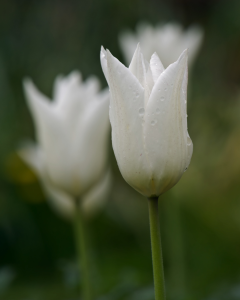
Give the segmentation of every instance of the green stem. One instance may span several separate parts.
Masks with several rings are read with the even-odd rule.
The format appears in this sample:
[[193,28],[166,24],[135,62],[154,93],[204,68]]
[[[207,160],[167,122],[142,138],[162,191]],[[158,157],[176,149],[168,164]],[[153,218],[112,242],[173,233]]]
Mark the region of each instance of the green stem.
[[155,296],[155,300],[164,300],[166,299],[165,294],[164,273],[163,268],[163,264],[161,246],[160,228],[158,210],[158,197],[154,197],[152,198],[148,198],[149,216],[150,224],[151,244],[152,252],[153,272],[154,278]]
[[89,261],[88,256],[88,252],[86,242],[85,230],[84,225],[84,219],[76,200],[76,206],[74,218],[73,223],[75,235],[76,247],[77,252],[79,269],[80,269],[81,273],[80,280],[81,280],[80,285],[82,288],[82,299],[85,300],[91,300],[91,295],[90,276]]

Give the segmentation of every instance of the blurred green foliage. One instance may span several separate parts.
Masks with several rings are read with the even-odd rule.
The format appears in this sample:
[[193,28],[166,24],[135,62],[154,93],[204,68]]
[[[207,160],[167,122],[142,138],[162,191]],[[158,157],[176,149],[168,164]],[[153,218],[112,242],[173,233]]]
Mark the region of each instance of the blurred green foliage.
[[[127,28],[134,30],[137,23],[142,20],[155,24],[163,22],[176,21],[186,26],[196,22],[204,27],[205,39],[189,77],[188,116],[189,131],[194,144],[194,153],[190,167],[176,187],[160,198],[162,235],[168,299],[205,300],[236,300],[240,298],[240,135],[240,2],[236,0],[229,1],[193,0],[132,0],[47,1],[29,0],[1,0],[0,5],[0,218],[0,298],[6,300],[72,300],[78,297],[78,274],[75,261],[75,249],[71,224],[54,214],[48,205],[37,178],[17,156],[15,151],[23,140],[34,137],[33,123],[24,99],[22,89],[22,79],[29,75],[41,90],[50,96],[54,77],[60,73],[66,74],[75,69],[79,69],[85,78],[93,73],[102,80],[102,87],[106,86],[99,62],[100,45],[109,48],[114,55],[122,60],[118,42],[118,33]],[[126,184],[120,174],[112,151],[111,160],[114,177],[114,186],[106,209],[88,223],[91,252],[93,289],[98,300],[124,299],[129,300],[153,300],[152,272],[147,207],[146,200]]]

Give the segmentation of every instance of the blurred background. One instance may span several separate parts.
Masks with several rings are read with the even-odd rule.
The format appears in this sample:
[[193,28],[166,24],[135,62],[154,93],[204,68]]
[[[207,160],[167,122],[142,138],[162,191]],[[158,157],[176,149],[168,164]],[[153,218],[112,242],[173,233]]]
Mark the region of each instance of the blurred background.
[[[160,197],[160,212],[164,262],[168,300],[215,300],[240,300],[240,116],[240,2],[236,0],[229,1],[207,0],[90,0],[86,1],[42,0],[0,0],[0,300],[78,300],[78,279],[80,275],[77,269],[72,224],[54,213],[49,206],[36,176],[15,153],[24,138],[34,138],[33,122],[23,96],[22,79],[26,76],[30,76],[42,92],[51,97],[54,78],[60,73],[66,74],[76,69],[81,70],[84,79],[93,74],[101,80],[103,88],[107,85],[100,66],[99,55],[101,44],[123,62],[124,58],[119,43],[119,34],[127,29],[135,32],[137,24],[144,21],[153,25],[176,22],[187,28],[194,23],[200,25],[205,33],[201,47],[190,71],[188,94],[188,127],[194,146],[192,161],[188,170],[178,184],[170,191]],[[118,169],[113,152],[110,150],[113,179],[113,187],[106,208],[88,222],[90,251],[92,266],[92,279],[95,299],[104,300],[154,300],[147,201],[129,186],[123,179]]]

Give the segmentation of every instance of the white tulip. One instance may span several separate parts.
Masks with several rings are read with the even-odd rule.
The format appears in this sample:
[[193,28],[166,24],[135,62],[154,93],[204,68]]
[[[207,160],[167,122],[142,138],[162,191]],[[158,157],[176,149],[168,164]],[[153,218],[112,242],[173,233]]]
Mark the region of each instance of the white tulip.
[[107,50],[101,49],[101,64],[110,89],[110,120],[112,128],[112,144],[121,174],[128,183],[139,192],[145,196],[150,197],[158,196],[174,186],[188,167],[191,159],[193,147],[192,142],[188,134],[186,109],[187,97],[187,51],[185,50],[176,62],[170,65],[165,70],[157,54],[153,54],[148,65],[144,58],[138,45],[128,69],[121,63]]
[[184,49],[189,48],[189,55],[188,62],[191,66],[201,45],[203,38],[203,30],[198,26],[190,26],[187,30],[183,30],[182,26],[178,24],[174,23],[170,23],[163,25],[159,25],[155,27],[155,28],[148,24],[142,23],[137,28],[137,33],[134,35],[133,33],[129,32],[122,33],[119,38],[120,45],[124,55],[127,64],[129,64],[139,41],[141,46],[144,57],[149,61],[152,53],[156,51],[164,65],[167,66],[171,63],[177,60],[177,59]]
[[53,207],[62,214],[69,217],[73,215],[75,207],[75,199],[80,198],[81,200],[80,204],[83,208],[84,212],[90,213],[98,207],[102,205],[106,198],[110,187],[110,177],[107,159],[108,137],[110,126],[108,115],[109,97],[109,93],[105,90],[99,93],[99,83],[97,79],[93,77],[88,79],[85,83],[81,81],[81,75],[77,72],[73,72],[65,77],[60,76],[56,78],[54,86],[53,101],[51,101],[36,88],[30,79],[24,80],[24,89],[28,105],[33,117],[36,129],[37,145],[28,144],[20,149],[19,153],[24,160],[34,169],[39,176],[44,188],[50,199]]

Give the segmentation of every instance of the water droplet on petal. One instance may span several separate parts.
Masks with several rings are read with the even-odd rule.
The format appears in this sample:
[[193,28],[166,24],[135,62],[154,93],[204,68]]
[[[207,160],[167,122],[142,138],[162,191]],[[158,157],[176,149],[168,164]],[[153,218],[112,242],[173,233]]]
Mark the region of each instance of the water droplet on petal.
[[188,167],[186,167],[184,171],[185,173],[187,171]]
[[162,101],[166,100],[165,99],[163,96],[159,99]]
[[142,106],[140,109],[139,107],[139,115],[140,117],[144,116],[145,110]]
[[160,109],[158,107],[156,110],[156,114],[160,114]]
[[153,126],[157,123],[157,120],[152,120],[151,123],[152,127]]
[[165,88],[164,90],[166,93],[167,89],[167,88]]

